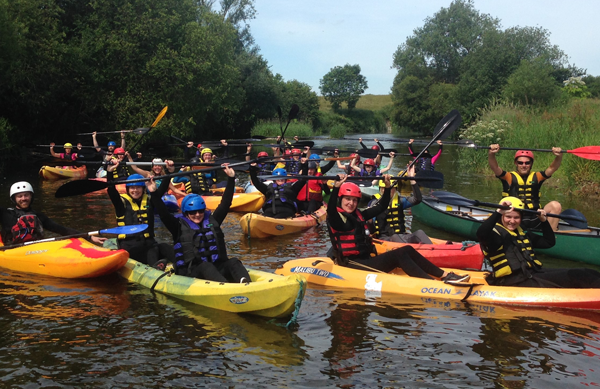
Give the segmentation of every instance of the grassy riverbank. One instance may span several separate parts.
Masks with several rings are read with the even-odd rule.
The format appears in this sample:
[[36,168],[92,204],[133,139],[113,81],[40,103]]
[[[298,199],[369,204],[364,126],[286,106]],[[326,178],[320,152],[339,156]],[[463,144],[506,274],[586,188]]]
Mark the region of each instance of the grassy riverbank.
[[[491,106],[483,112],[479,122],[461,132],[461,138],[470,139],[482,147],[498,142],[501,146],[546,149],[559,146],[564,150],[571,150],[585,146],[600,145],[600,104],[598,99],[579,99],[570,101],[567,105],[541,110],[498,104]],[[553,185],[580,196],[600,197],[600,161],[592,161],[565,152],[560,168],[546,185]],[[465,168],[473,168],[480,171],[488,171],[487,150],[475,150],[466,148],[461,150],[461,165]],[[555,155],[545,152],[535,152],[534,170],[544,170],[552,161]],[[497,157],[500,166],[506,169],[514,169],[514,151],[501,151]]]

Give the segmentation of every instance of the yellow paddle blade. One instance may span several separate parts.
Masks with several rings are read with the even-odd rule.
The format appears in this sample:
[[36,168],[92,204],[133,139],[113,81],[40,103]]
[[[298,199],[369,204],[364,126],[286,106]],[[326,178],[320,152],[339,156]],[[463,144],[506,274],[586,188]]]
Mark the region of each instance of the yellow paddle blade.
[[168,109],[168,106],[165,106],[161,111],[151,126],[151,127],[155,127],[160,121],[164,116],[166,113]]

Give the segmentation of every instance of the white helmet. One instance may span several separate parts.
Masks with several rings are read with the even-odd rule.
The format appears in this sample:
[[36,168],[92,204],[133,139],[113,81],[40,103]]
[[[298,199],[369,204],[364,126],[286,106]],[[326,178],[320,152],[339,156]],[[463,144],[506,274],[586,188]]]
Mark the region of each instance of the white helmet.
[[155,158],[152,160],[152,164],[163,163],[163,160],[160,158]]
[[10,191],[10,197],[12,198],[13,195],[24,192],[31,192],[33,195],[34,191],[33,188],[30,183],[29,183],[25,181],[21,181],[16,183],[15,183],[11,186]]

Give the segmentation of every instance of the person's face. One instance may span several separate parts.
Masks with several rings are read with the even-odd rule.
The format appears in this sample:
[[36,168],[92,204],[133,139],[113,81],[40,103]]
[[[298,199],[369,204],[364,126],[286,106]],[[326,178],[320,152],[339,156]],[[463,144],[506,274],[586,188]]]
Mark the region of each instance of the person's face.
[[142,197],[144,190],[145,187],[141,186],[131,186],[126,188],[128,193],[133,199],[138,200]]
[[115,147],[116,146],[108,146],[108,152],[112,152],[111,153],[114,151]]
[[30,205],[32,200],[32,193],[30,192],[22,192],[14,195],[14,200],[16,204],[17,208],[23,209],[27,209]]
[[505,227],[511,231],[515,231],[519,226],[521,222],[521,214],[518,212],[513,210],[513,211],[507,213],[502,216],[502,223]]
[[300,157],[300,155],[298,154],[292,154],[293,159],[296,161],[298,161]]
[[357,197],[347,196],[342,196],[341,201],[341,208],[346,212],[351,213],[355,211],[358,205],[359,200]]
[[162,166],[156,166],[156,165],[152,167],[152,169],[153,173],[157,176],[161,174],[162,172]]
[[517,172],[522,175],[527,174],[531,171],[533,161],[530,158],[526,157],[520,157],[515,160],[515,164],[517,169]]
[[190,211],[185,213],[185,215],[188,219],[197,224],[199,224],[203,221],[204,217],[204,210],[201,210],[197,211]]
[[280,180],[282,179],[278,180],[275,180],[275,183],[280,186],[285,185],[286,181],[285,179]]
[[66,154],[70,154],[72,150],[72,148],[65,148],[65,152]]
[[374,166],[369,165],[365,165],[364,167],[366,171],[370,173],[372,170],[373,172]]
[[310,176],[314,176],[316,173],[316,169],[308,169],[308,175]]
[[117,157],[119,161],[123,161],[125,159],[125,155],[123,154],[118,154]]
[[212,153],[206,153],[202,155],[202,158],[204,162],[212,162],[212,157],[213,157]]

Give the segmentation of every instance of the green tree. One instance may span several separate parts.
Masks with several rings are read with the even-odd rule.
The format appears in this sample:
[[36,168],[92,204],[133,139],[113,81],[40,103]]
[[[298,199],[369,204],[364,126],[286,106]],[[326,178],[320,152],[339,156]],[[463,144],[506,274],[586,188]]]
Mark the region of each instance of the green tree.
[[317,95],[308,84],[295,80],[284,82],[281,75],[277,74],[276,77],[280,83],[280,98],[279,96],[280,105],[284,110],[289,109],[293,104],[297,104],[300,108],[298,119],[308,123],[314,127],[319,115],[319,101]]
[[553,68],[549,65],[540,60],[529,61],[524,59],[515,72],[508,78],[507,83],[503,90],[503,97],[509,101],[517,104],[537,106],[550,104],[560,96],[561,91],[556,81],[552,76]]
[[589,75],[584,77],[581,79],[585,82],[589,92],[591,93],[591,97],[598,98],[600,98],[600,76],[593,76]]
[[358,64],[352,65],[347,64],[342,67],[338,66],[331,69],[320,81],[320,90],[325,99],[331,103],[334,110],[340,109],[342,103],[346,102],[349,109],[354,109],[361,95],[368,88],[368,84],[366,78],[360,74],[361,69]]

